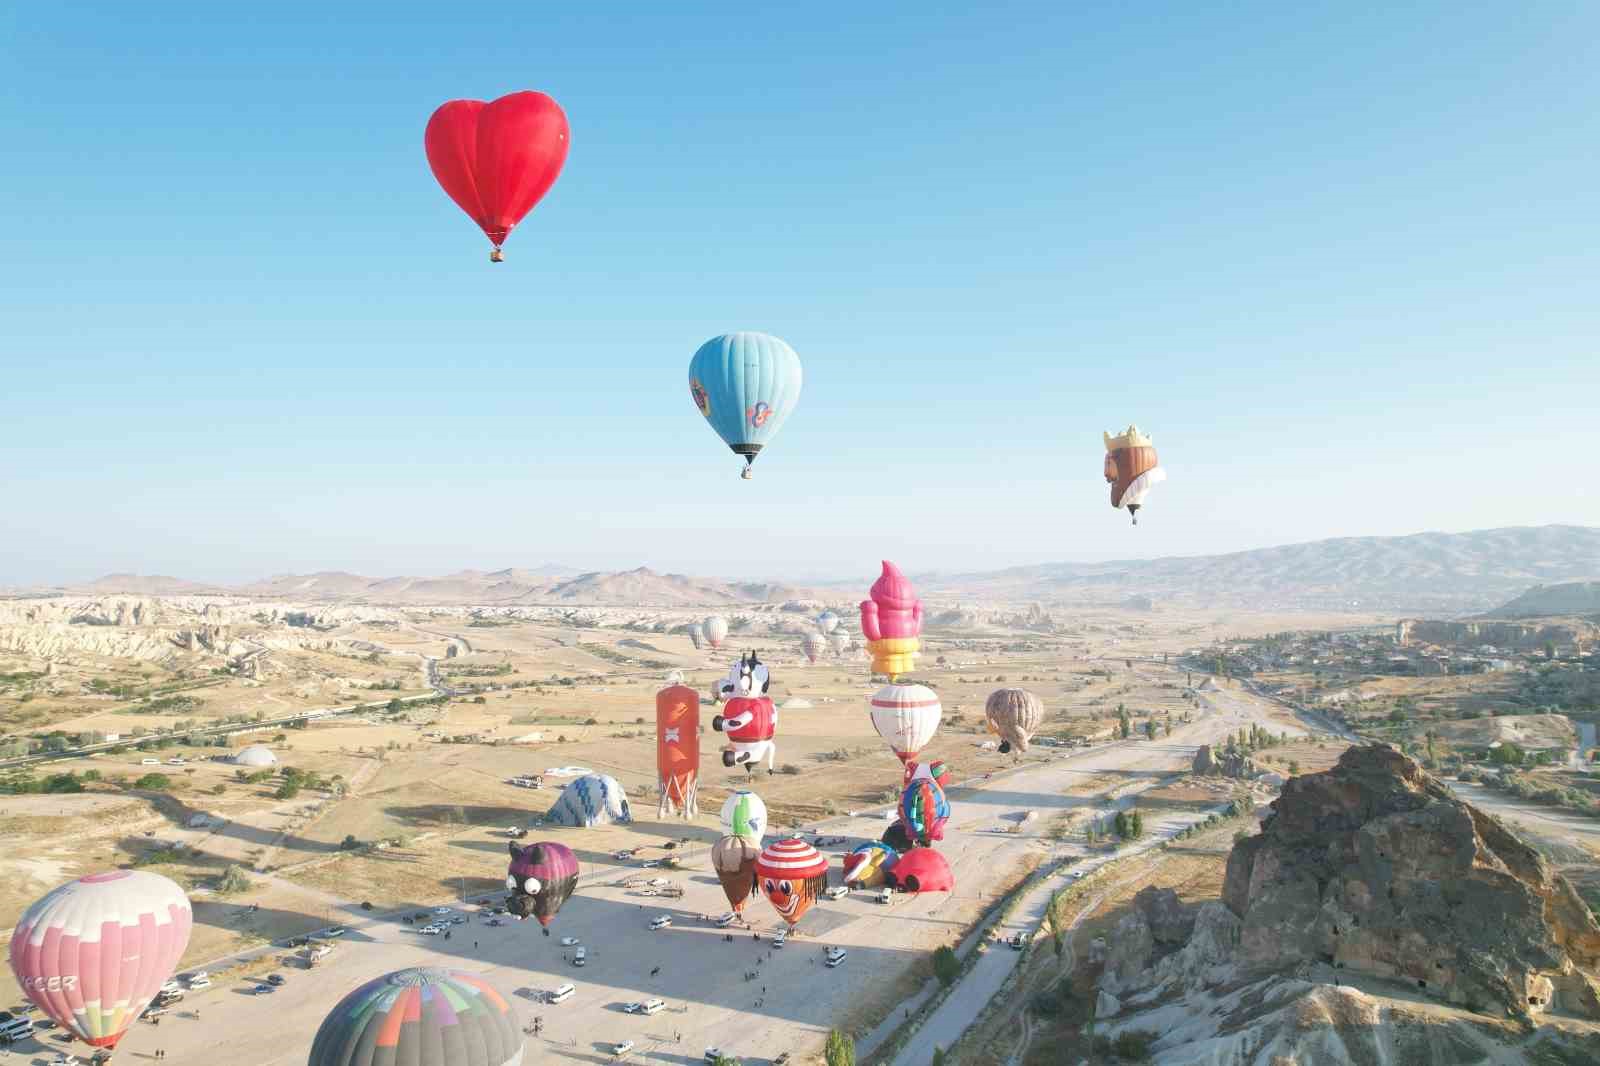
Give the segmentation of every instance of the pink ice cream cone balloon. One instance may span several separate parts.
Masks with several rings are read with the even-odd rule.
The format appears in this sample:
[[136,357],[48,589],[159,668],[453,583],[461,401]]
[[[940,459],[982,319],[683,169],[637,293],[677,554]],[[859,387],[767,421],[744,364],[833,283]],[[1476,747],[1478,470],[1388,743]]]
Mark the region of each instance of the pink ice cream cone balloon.
[[861,629],[871,654],[873,672],[893,677],[911,670],[920,646],[919,636],[922,623],[922,606],[910,582],[896,566],[885,559],[881,575],[870,590],[870,598],[860,604]]

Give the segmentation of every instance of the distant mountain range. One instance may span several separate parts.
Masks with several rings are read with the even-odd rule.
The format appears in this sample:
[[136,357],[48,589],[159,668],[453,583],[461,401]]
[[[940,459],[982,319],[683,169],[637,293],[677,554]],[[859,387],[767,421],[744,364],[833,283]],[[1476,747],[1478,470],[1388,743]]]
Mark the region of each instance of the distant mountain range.
[[1110,605],[1131,594],[1150,597],[1156,604],[1252,606],[1261,608],[1393,610],[1412,613],[1480,611],[1499,605],[1533,585],[1600,578],[1600,528],[1553,526],[1492,529],[1457,534],[1425,533],[1407,536],[1342,538],[1225,554],[1086,564],[1065,563],[1034,565],[993,572],[916,579],[928,592],[949,596],[1095,600]]
[[564,602],[591,605],[674,606],[771,603],[813,597],[813,591],[790,585],[764,582],[732,582],[659,573],[644,567],[622,572],[580,572],[572,568],[548,565],[532,569],[512,568],[494,571],[466,570],[437,578],[413,577],[374,578],[341,571],[329,571],[300,575],[281,575],[248,584],[228,587],[205,585],[169,577],[113,574],[67,591],[92,595],[131,594],[152,596],[221,595],[297,600],[356,601],[391,604],[455,603],[498,605]]
[[[1391,537],[1342,538],[1226,554],[1096,563],[1050,563],[979,573],[911,575],[923,595],[939,601],[1024,600],[1122,606],[1135,596],[1141,606],[1219,606],[1453,614],[1491,610],[1537,586],[1600,580],[1600,528],[1545,526]],[[838,600],[862,594],[866,588],[830,583],[827,591],[779,582],[738,582],[659,573],[644,567],[622,572],[584,572],[553,565],[531,569],[467,570],[441,577],[369,577],[343,572],[283,575],[241,586],[221,587],[159,576],[111,575],[70,591],[97,594],[182,595],[217,594],[309,600],[360,600],[378,603],[461,603],[478,604],[555,603],[656,606],[780,603],[790,600]]]

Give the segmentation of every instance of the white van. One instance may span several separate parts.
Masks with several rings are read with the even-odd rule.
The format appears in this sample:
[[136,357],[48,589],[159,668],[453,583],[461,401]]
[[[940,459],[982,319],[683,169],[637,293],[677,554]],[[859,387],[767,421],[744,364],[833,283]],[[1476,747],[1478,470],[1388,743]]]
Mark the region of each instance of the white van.
[[651,921],[649,925],[649,930],[659,930],[667,927],[672,924],[672,920],[670,916],[662,915]]
[[893,890],[889,887],[883,887],[877,895],[876,902],[883,904],[891,904],[893,896]]
[[586,948],[581,946],[575,950],[572,961],[573,965],[581,967],[586,965]]
[[837,967],[844,961],[848,953],[841,949],[831,949],[826,958],[826,965],[831,968]]
[[545,1001],[549,1004],[560,1004],[573,996],[575,992],[575,986],[569,983],[564,983],[551,992],[547,993]]
[[144,758],[140,760],[141,765],[152,766],[158,766],[161,764],[159,758]]
[[735,922],[740,917],[736,912],[729,912],[716,919],[715,925],[720,928],[725,928]]
[[837,885],[827,889],[824,894],[825,898],[831,901],[835,901],[845,897],[849,894],[849,888],[844,885]]
[[650,999],[644,1003],[640,1013],[651,1015],[661,1012],[665,1006],[664,1002],[660,999]]
[[19,1040],[32,1034],[33,1030],[32,1022],[26,1018],[13,1015],[6,1011],[6,1017],[0,1020],[0,1038],[9,1041]]

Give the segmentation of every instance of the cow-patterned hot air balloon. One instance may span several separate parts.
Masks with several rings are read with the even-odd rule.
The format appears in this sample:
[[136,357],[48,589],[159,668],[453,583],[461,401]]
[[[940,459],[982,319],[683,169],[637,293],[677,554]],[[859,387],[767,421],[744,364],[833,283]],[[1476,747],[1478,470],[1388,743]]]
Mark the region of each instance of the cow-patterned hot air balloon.
[[737,836],[754,844],[759,847],[768,827],[767,810],[764,803],[756,793],[746,790],[738,790],[731,794],[724,803],[720,812],[720,822],[722,833],[729,836]]
[[703,637],[713,650],[720,648],[728,633],[729,627],[727,620],[718,614],[706,617],[701,624],[701,629]]
[[506,904],[507,911],[518,918],[536,917],[548,937],[550,922],[575,889],[579,874],[578,862],[573,851],[565,845],[546,841],[520,847],[514,842],[508,843],[510,858],[506,883],[510,892]]
[[687,820],[698,815],[699,699],[697,690],[679,683],[658,691],[656,698],[656,712],[658,739],[658,817],[664,818],[678,812]]
[[192,908],[183,890],[171,880],[149,871],[114,870],[86,876],[58,887],[31,905],[18,920],[10,941],[10,965],[23,992],[44,1014],[78,1039],[95,1048],[113,1049],[175,970],[188,943],[192,925]]
[[878,690],[870,699],[870,715],[873,726],[903,763],[910,762],[935,735],[941,719],[942,709],[938,696],[932,689],[916,684],[889,684]]
[[306,1066],[519,1066],[524,1061],[525,1041],[509,999],[478,975],[450,968],[411,968],[380,976],[360,986],[337,1003],[316,1032]]
[[826,641],[823,635],[817,632],[807,632],[802,639],[802,650],[809,663],[815,664],[826,646]]
[[769,843],[762,851],[757,863],[757,874],[761,889],[791,930],[826,888],[828,861],[814,846],[798,838],[787,838]]
[[1044,710],[1042,702],[1036,695],[1019,688],[1003,688],[991,693],[985,703],[985,713],[990,730],[1002,738],[998,751],[1006,753],[1014,749],[1020,754],[1028,752],[1031,739],[1043,720]]
[[1150,438],[1139,431],[1136,425],[1131,425],[1123,433],[1115,437],[1108,433],[1103,434],[1106,450],[1103,475],[1110,486],[1110,503],[1115,508],[1127,508],[1132,518],[1133,524],[1137,525],[1137,513],[1151,488],[1166,478],[1165,472],[1159,465],[1156,450]]
[[881,575],[871,587],[868,598],[860,604],[861,629],[872,655],[872,672],[888,676],[891,681],[912,669],[920,647],[919,635],[922,623],[922,606],[910,582],[894,564],[883,559]]
[[712,865],[733,911],[741,913],[756,886],[756,867],[761,852],[759,844],[743,837],[729,834],[722,837],[713,846],[711,854]]

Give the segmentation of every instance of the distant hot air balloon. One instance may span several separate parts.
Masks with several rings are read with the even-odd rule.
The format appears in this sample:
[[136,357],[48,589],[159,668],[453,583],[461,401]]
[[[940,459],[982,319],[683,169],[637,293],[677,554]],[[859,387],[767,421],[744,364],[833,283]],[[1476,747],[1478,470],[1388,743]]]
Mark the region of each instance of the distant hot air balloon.
[[187,946],[192,926],[192,907],[183,890],[171,880],[149,871],[114,870],[86,876],[58,887],[31,905],[18,920],[10,942],[10,965],[23,992],[44,1014],[78,1039],[95,1048],[113,1048],[175,970]]
[[658,817],[664,818],[678,812],[687,820],[698,816],[699,696],[695,689],[680,683],[658,691],[656,698],[656,718],[658,737],[658,780],[659,792]]
[[1003,754],[1014,749],[1019,753],[1026,753],[1033,735],[1043,721],[1044,709],[1042,702],[1036,695],[1019,688],[1004,688],[991,693],[986,702],[985,713],[992,730],[1002,738],[999,749]]
[[836,656],[842,656],[851,646],[851,639],[850,634],[841,628],[836,628],[827,637],[829,646]]
[[904,763],[912,760],[933,737],[941,721],[942,707],[937,694],[925,686],[913,684],[890,684],[877,691],[870,700],[870,717],[875,729]]
[[718,614],[707,617],[701,624],[703,637],[713,649],[718,649],[728,634],[728,624],[726,619]]
[[831,610],[825,610],[818,617],[816,621],[819,629],[824,635],[831,634],[840,624],[840,616]]
[[807,632],[802,639],[802,649],[809,662],[814,664],[826,646],[826,641],[822,634],[815,632]]
[[664,679],[667,685],[680,685],[684,683],[685,679],[685,675],[683,671],[679,669],[672,669],[667,672]]
[[490,261],[502,261],[501,245],[556,181],[565,162],[571,138],[566,117],[557,102],[543,93],[526,91],[507,95],[488,103],[466,99],[449,101],[434,111],[425,131],[425,151],[433,174],[449,197],[480,226],[493,245]]
[[756,887],[756,869],[760,851],[760,843],[732,834],[721,837],[713,847],[711,854],[712,865],[721,883],[728,901],[735,912],[742,912],[750,896]]
[[945,891],[954,891],[954,876],[947,860],[936,850],[926,847],[916,847],[902,854],[886,877],[899,891],[910,893]]
[[695,649],[700,650],[705,642],[704,630],[700,623],[695,623],[688,628],[688,634]]
[[1137,513],[1151,488],[1166,479],[1165,471],[1159,466],[1157,453],[1150,438],[1139,431],[1136,425],[1130,425],[1124,433],[1115,437],[1107,433],[1103,434],[1106,450],[1104,469],[1105,480],[1111,485],[1110,503],[1115,508],[1126,508],[1132,517],[1133,524],[1137,525]]
[[760,451],[775,436],[798,402],[802,383],[800,358],[785,342],[762,332],[738,332],[715,337],[701,346],[690,361],[689,380],[691,395],[697,408],[732,451],[746,458],[741,477],[751,478],[751,465]]
[[788,838],[770,843],[761,852],[757,865],[757,874],[761,888],[791,930],[826,888],[828,861],[814,846],[798,838]]
[[316,1032],[306,1066],[313,1066],[519,1066],[524,1060],[525,1041],[510,1001],[479,975],[458,970],[431,967],[408,969],[386,974],[359,986],[337,1003]]
[[545,936],[549,935],[548,925],[575,889],[579,874],[577,859],[571,849],[559,843],[544,841],[521,847],[514,842],[508,842],[510,858],[506,883],[511,894],[507,900],[507,911],[520,918],[535,917],[544,928]]
[[920,646],[919,637],[922,621],[922,606],[910,582],[895,565],[884,559],[881,575],[871,588],[870,598],[860,604],[862,633],[872,654],[872,668],[875,673],[887,675],[891,680],[911,670]]
[[876,887],[884,884],[886,874],[893,868],[899,853],[893,848],[881,842],[870,842],[859,846],[844,856],[843,865],[843,883],[860,887]]
[[751,791],[739,790],[730,795],[720,810],[720,823],[723,834],[742,838],[759,847],[767,829],[767,810],[764,803],[758,795]]

